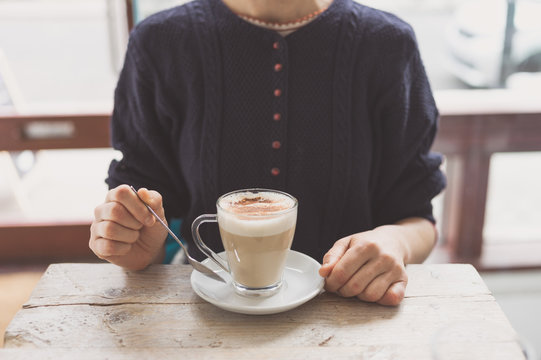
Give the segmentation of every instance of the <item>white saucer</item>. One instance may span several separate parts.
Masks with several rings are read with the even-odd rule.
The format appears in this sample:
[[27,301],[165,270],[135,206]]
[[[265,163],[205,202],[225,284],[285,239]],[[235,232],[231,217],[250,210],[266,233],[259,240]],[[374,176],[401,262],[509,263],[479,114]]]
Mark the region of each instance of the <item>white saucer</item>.
[[[295,251],[290,251],[287,258],[282,286],[276,294],[266,298],[252,298],[239,295],[234,291],[230,275],[208,258],[202,262],[212,269],[219,275],[226,280],[227,285],[203,275],[194,270],[191,275],[191,285],[194,291],[203,299],[222,309],[233,312],[256,315],[272,314],[286,311],[294,308],[312,299],[322,291],[324,284],[324,279],[318,275],[318,271],[321,265],[309,256]],[[225,256],[225,252],[219,255]]]

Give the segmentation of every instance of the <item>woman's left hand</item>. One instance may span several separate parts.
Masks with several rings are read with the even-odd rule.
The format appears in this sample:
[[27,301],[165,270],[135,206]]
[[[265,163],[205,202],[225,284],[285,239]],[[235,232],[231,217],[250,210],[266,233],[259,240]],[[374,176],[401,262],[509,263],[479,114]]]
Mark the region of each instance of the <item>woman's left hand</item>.
[[369,302],[376,302],[383,305],[396,306],[403,300],[408,279],[405,268],[407,250],[404,235],[400,230],[401,225],[384,225],[373,230],[355,234],[338,240],[324,257],[322,266],[319,271],[320,276],[325,277],[325,290],[336,293],[344,297],[351,297],[355,296],[361,300]]

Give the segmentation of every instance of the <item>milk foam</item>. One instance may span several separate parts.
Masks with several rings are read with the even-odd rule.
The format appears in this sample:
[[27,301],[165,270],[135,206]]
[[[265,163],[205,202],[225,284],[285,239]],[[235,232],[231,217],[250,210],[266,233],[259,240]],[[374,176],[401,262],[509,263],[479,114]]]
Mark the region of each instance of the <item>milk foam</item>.
[[[291,209],[295,205],[295,201],[287,196],[279,193],[267,192],[262,191],[257,193],[247,192],[235,193],[221,199],[219,203],[219,207],[227,211],[218,210],[218,221],[220,226],[226,231],[235,234],[245,236],[267,236],[281,233],[296,225],[297,209],[287,212],[287,209]],[[260,197],[262,201],[254,200],[253,204],[249,201]],[[248,204],[242,205],[243,200],[248,200]],[[285,210],[286,213],[279,214]]]

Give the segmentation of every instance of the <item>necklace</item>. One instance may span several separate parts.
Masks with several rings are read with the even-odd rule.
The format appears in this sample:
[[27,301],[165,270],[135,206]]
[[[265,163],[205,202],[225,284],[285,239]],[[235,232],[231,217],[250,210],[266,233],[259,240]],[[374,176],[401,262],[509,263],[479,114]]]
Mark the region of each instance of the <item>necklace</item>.
[[285,22],[271,22],[267,21],[244,14],[236,13],[236,15],[242,18],[247,21],[264,27],[270,29],[282,31],[287,30],[292,30],[300,27],[311,21],[316,17],[325,11],[329,7],[325,7],[309,14],[294,20],[289,21]]

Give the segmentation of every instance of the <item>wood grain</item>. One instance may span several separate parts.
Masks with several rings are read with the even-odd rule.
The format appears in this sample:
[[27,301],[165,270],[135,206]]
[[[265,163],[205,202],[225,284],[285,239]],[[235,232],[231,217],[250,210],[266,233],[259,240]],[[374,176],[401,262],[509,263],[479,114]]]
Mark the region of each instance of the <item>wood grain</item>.
[[410,281],[406,297],[399,307],[388,307],[342,298],[330,293],[324,293],[300,307],[281,314],[261,316],[242,315],[222,310],[200,299],[191,289],[189,282],[190,267],[182,265],[156,265],[140,272],[130,272],[109,264],[59,264],[50,266],[28,301],[9,326],[5,336],[5,350],[0,351],[0,357],[19,358],[29,357],[50,358],[68,358],[72,349],[91,358],[128,358],[132,355],[145,358],[252,358],[341,358],[370,359],[381,358],[432,359],[432,346],[436,344],[459,357],[475,354],[475,359],[523,359],[515,332],[474,268],[468,265],[412,265],[407,268]]
[[[56,348],[28,349],[0,349],[0,355],[3,360],[26,360],[30,359],[51,360],[93,360],[98,359],[121,360],[146,359],[193,359],[202,360],[213,359],[236,360],[272,359],[308,359],[312,360],[325,359],[365,360],[384,359],[434,359],[429,348],[412,345],[404,346],[380,346],[373,345],[369,346],[347,346],[338,348],[320,347],[257,348],[253,347],[241,349],[209,348],[185,349],[180,348],[114,349],[92,349],[81,351]],[[524,359],[521,353],[514,343],[494,343],[490,344],[482,344],[477,347],[474,355],[480,355],[472,358],[471,348],[458,346],[449,355],[449,359],[462,359],[466,360],[477,359],[505,360],[514,359]]]
[[[54,264],[49,266],[42,279],[33,292],[31,297],[24,307],[28,308],[46,305],[97,304],[109,305],[116,304],[133,303],[184,304],[205,302],[192,291],[189,279],[191,272],[191,267],[183,265],[154,265],[141,272],[131,272],[110,264]],[[475,269],[471,265],[437,264],[435,265],[411,265],[407,267],[409,282],[405,297],[440,296],[469,296],[491,294]]]

